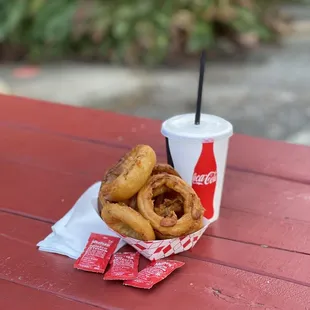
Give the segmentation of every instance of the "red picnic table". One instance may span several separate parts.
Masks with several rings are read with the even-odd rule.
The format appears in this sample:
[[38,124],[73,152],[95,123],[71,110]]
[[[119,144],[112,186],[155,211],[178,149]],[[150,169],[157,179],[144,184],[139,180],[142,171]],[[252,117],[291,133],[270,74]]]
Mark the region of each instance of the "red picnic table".
[[221,309],[310,309],[310,148],[236,134],[231,139],[220,218],[208,228],[193,250],[177,255],[177,259],[185,262],[184,266],[151,290],[145,290],[127,287],[116,281],[104,281],[101,275],[79,271],[73,268],[73,260],[65,256],[38,251],[35,245],[50,233],[51,225],[64,215],[88,187],[101,178],[106,168],[115,163],[122,154],[138,143],[150,144],[156,151],[160,161],[165,162],[165,142],[160,133],[160,121],[133,117],[107,112],[83,108],[78,108],[21,98],[1,95],[0,99],[1,173],[0,206],[0,250],[0,309],[73,309],[77,310],[106,309],[176,309],[180,310]]

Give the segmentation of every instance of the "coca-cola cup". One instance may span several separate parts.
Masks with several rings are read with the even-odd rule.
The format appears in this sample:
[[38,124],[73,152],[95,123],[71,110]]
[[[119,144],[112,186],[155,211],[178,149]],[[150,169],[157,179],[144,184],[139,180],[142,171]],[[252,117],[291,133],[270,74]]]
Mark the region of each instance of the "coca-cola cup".
[[165,136],[166,142],[167,159],[169,164],[174,167],[184,180],[193,187],[200,199],[202,204],[205,209],[204,217],[213,222],[217,220],[219,216],[221,202],[229,140],[233,133],[233,127],[231,123],[224,119],[217,116],[206,114],[201,114],[199,126],[194,124],[195,114],[184,114],[175,116],[163,122],[161,132]]

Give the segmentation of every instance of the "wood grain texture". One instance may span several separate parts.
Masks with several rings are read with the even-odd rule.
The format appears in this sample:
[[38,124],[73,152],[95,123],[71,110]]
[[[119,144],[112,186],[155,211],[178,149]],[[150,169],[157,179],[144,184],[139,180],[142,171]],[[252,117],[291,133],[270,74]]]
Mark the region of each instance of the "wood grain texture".
[[97,180],[86,176],[80,177],[75,175],[63,173],[47,169],[47,170],[27,165],[3,161],[0,161],[0,180],[2,187],[0,193],[0,208],[28,216],[34,216],[40,219],[48,221],[56,221],[66,213],[74,204],[82,193]]
[[309,185],[276,178],[272,177],[243,172],[227,169],[225,177],[225,184],[223,192],[222,206],[229,208],[264,216],[275,219],[289,219],[310,222],[310,198]]
[[14,127],[25,128],[39,129],[44,132],[48,132],[69,137],[73,139],[82,139],[95,142],[104,142],[113,145],[127,147],[131,147],[139,143],[152,143],[154,140],[156,151],[160,150],[164,155],[164,139],[158,139],[160,136],[160,121],[134,117],[130,117],[116,113],[99,110],[48,103],[48,102],[10,96],[0,95],[1,105],[0,124]]
[[[130,148],[124,147],[114,147],[108,144],[100,143],[95,143],[84,140],[73,140],[67,137],[36,131],[11,127],[0,126],[0,136],[1,146],[5,152],[0,152],[0,158],[23,164],[27,164],[31,165],[69,173],[80,174],[103,175],[104,171],[110,166],[116,163]],[[157,156],[159,161],[166,162],[166,156]]]
[[301,182],[308,184],[310,183],[310,176],[308,172],[310,169],[310,163],[309,159],[310,155],[310,147],[301,145],[297,145],[284,142],[260,138],[255,138],[248,136],[239,134],[234,136],[230,145],[228,163],[231,168],[235,168],[243,170],[255,172]]
[[0,309],[7,310],[18,310],[22,309],[27,310],[41,309],[48,310],[67,310],[71,309],[80,310],[98,310],[98,308],[84,303],[78,302],[64,298],[60,296],[46,292],[43,292],[37,289],[38,288],[33,289],[29,287],[4,280],[0,280],[0,290],[1,294],[0,303]]
[[202,260],[233,267],[252,272],[273,277],[295,283],[310,286],[310,271],[309,267],[310,263],[310,256],[305,254],[280,250],[264,246],[256,245],[240,242],[208,236],[203,236],[192,250],[183,253],[181,254],[187,257],[191,257]]
[[[49,225],[45,223],[11,215],[0,215],[0,224],[4,229],[0,237],[0,247],[6,251],[0,251],[0,259],[3,263],[1,269],[1,278],[31,287],[45,292],[54,293],[62,297],[76,300],[107,309],[170,309],[172,304],[178,309],[205,309],[206,304],[212,309],[249,309],[253,308],[278,309],[306,309],[310,304],[310,288],[270,277],[258,275],[249,272],[181,256],[177,256],[178,259],[184,261],[185,265],[152,290],[146,291],[122,286],[121,283],[104,281],[100,275],[74,270],[72,266],[74,260],[58,255],[40,252],[36,250],[33,240],[40,239],[44,236]],[[31,229],[36,221],[35,229]]]
[[[72,266],[73,261],[65,257],[37,251],[34,245],[50,232],[50,224],[25,218],[30,217],[51,223],[59,219],[91,184],[101,179],[103,172],[128,149],[138,143],[147,143],[154,147],[160,158],[164,159],[164,141],[159,132],[160,121],[129,117],[113,113],[59,105],[27,99],[0,95],[0,140],[1,144],[0,165],[1,176],[0,209],[22,215],[0,213],[0,246],[5,251],[0,251],[0,272],[2,279],[17,287],[12,290],[13,295],[21,288],[30,290],[34,288],[48,296],[60,295],[52,298],[67,298],[105,309],[146,309],[152,303],[164,310],[170,308],[172,304],[179,309],[206,309],[206,305],[210,305],[210,309],[310,309],[309,279],[310,229],[309,162],[310,148],[235,134],[231,142],[220,219],[210,227],[194,249],[177,257],[187,265],[150,292],[124,287],[119,283],[106,283],[100,276],[74,270]],[[244,147],[248,151],[245,157]],[[73,307],[79,309],[79,303]]]
[[[1,144],[5,152],[0,153],[0,161],[3,159],[18,163],[38,167],[47,170],[54,170],[68,174],[85,175],[93,180],[100,180],[106,169],[118,161],[118,159],[128,150],[121,148],[114,148],[110,146],[83,141],[77,141],[64,137],[13,128],[4,127],[0,132],[0,138]],[[308,211],[310,207],[310,197],[307,185],[248,172],[243,172],[227,169],[226,173],[222,204],[226,207],[241,210],[271,217],[296,219],[310,222],[310,215]],[[158,161],[165,161],[164,157],[158,155]]]
[[[310,271],[308,267],[310,264],[310,256],[294,252],[283,251],[278,249],[263,247],[259,245],[255,245],[208,236],[203,236],[192,250],[187,252],[182,253],[182,255],[200,260],[221,264],[222,265],[235,267],[239,269],[273,277],[299,284],[310,286]],[[25,243],[33,247],[39,241],[43,239],[51,232],[50,225],[34,220],[28,219],[18,216],[4,213],[0,213],[0,217],[2,217],[2,233],[6,238]],[[25,227],[25,229],[17,229],[17,227]]]
[[310,223],[288,219],[281,220],[266,216],[254,215],[254,214],[242,211],[234,210],[223,207],[221,213],[219,220],[211,224],[209,228],[207,229],[206,234],[223,238],[261,245],[265,245],[286,250],[310,254],[310,240],[309,236],[310,230]]
[[[234,240],[261,245],[266,245],[277,248],[310,254],[310,239],[308,238],[310,230],[310,222],[307,211],[309,204],[309,200],[301,198],[306,189],[307,185],[280,180],[274,182],[263,176],[257,176],[257,183],[248,181],[253,177],[243,173],[233,171],[228,173],[227,181],[225,185],[223,203],[220,218],[207,229],[206,234],[222,238]],[[93,171],[88,175],[75,175],[13,162],[0,161],[0,165],[2,184],[2,189],[0,193],[0,209],[36,218],[50,222],[55,222],[63,216],[74,204],[83,192],[91,185],[100,179],[103,171]],[[286,196],[292,198],[286,200]]]
[[[102,142],[125,147],[130,147],[138,143],[150,143],[160,155],[164,155],[165,144],[160,132],[160,121],[122,115],[114,113],[76,107],[17,97],[0,95],[1,104],[0,125],[12,126],[22,128],[30,128],[70,137],[74,139],[83,139],[95,142]],[[309,156],[310,148],[302,145],[295,145],[279,141],[250,137],[245,135],[235,134],[231,140],[228,158],[228,166],[234,168],[298,181],[309,184],[310,180],[309,172],[310,166]]]

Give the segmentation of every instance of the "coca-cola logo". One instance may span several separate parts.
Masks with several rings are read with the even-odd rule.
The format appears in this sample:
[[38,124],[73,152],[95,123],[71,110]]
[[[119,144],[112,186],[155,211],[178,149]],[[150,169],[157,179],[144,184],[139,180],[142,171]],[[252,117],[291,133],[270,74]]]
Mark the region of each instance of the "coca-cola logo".
[[217,172],[213,171],[212,171],[207,174],[202,174],[200,175],[195,172],[192,179],[192,184],[201,185],[208,185],[213,183],[217,181]]

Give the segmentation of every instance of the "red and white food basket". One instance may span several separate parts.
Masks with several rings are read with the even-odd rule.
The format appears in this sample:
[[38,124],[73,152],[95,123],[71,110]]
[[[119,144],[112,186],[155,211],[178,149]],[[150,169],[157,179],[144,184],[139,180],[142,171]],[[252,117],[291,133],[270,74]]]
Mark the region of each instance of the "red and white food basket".
[[158,240],[146,242],[120,235],[108,227],[101,218],[98,209],[98,194],[100,186],[100,181],[91,186],[82,194],[73,207],[67,214],[52,226],[52,232],[43,240],[38,243],[39,250],[43,251],[56,253],[76,259],[81,255],[86,245],[91,234],[94,233],[113,236],[121,238],[115,251],[116,252],[127,243],[137,250],[139,253],[151,261],[163,258],[189,250],[194,247],[211,222],[204,218],[204,227],[198,231],[184,237],[164,240]]
[[172,239],[161,240],[149,241],[146,242],[123,236],[121,237],[125,242],[129,244],[139,252],[143,256],[150,260],[156,260],[171,256],[171,255],[180,253],[189,250],[194,247],[197,242],[201,237],[207,228],[209,224],[207,220],[205,220],[205,225],[203,228],[196,232],[186,236]]
[[[135,249],[142,255],[146,258],[152,261],[161,259],[176,254],[189,250],[194,247],[197,242],[201,237],[211,222],[204,218],[204,226],[199,230],[191,234],[181,237],[171,239],[148,241],[143,241],[128,237],[120,234],[110,228],[108,228],[117,235],[124,241]],[[97,208],[98,216],[100,217],[98,209],[98,205]]]

